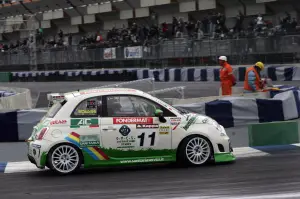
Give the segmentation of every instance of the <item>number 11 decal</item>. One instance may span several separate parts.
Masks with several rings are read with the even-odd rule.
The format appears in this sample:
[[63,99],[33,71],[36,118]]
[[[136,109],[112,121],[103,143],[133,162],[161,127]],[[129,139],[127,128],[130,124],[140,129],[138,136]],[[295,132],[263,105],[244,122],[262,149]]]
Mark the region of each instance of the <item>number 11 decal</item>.
[[[146,133],[143,133],[137,137],[140,139],[140,146],[144,146],[145,134]],[[155,141],[155,132],[154,132],[148,136],[151,140],[150,145],[151,146],[153,146]]]

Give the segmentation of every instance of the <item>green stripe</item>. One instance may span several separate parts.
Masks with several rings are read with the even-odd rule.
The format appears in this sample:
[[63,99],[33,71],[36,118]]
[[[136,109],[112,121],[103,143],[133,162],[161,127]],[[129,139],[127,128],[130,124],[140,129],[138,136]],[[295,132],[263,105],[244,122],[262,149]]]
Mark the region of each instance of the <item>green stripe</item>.
[[70,128],[80,128],[80,126],[78,125],[71,125]]

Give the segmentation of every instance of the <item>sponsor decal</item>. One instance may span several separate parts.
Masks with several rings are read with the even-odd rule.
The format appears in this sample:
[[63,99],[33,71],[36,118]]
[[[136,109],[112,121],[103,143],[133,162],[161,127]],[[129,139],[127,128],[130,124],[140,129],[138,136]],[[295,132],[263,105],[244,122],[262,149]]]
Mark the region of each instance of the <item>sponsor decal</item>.
[[176,130],[180,123],[179,123],[175,125],[172,129],[172,130]]
[[120,134],[123,136],[127,136],[131,131],[129,127],[125,125],[123,125],[119,130]]
[[136,139],[134,136],[123,136],[119,137],[116,137],[117,147],[119,149],[133,148],[135,147]]
[[35,144],[30,145],[34,148],[40,149],[41,147],[41,145]]
[[93,110],[78,110],[77,112],[80,114],[96,114],[96,110],[95,109]]
[[164,135],[169,134],[170,130],[170,126],[160,126],[159,129],[159,134],[166,134]]
[[80,138],[80,143],[79,141],[80,147],[87,147],[100,146],[100,141],[98,135],[81,135]]
[[[108,160],[109,158],[99,147],[93,146],[95,147],[86,147],[82,148],[84,152],[90,156],[95,160]],[[73,132],[69,134],[65,139],[70,142],[79,147],[80,147],[80,135],[74,132]]]
[[113,124],[152,124],[153,122],[153,118],[151,117],[139,117],[129,118],[125,117],[123,118],[113,118]]
[[181,122],[181,118],[179,117],[177,118],[170,118],[170,122],[172,126],[175,126],[171,129],[173,130],[176,130],[179,125]]
[[96,108],[97,102],[96,104],[96,100],[87,100],[87,103],[86,108],[91,109]]
[[148,128],[152,129],[155,128],[159,128],[159,125],[157,124],[137,124],[136,127],[138,129],[150,129]]
[[99,119],[91,119],[86,118],[82,119],[71,119],[71,128],[80,128],[85,126],[88,127],[92,128],[93,127],[99,127],[98,120]]
[[117,89],[97,89],[84,91],[80,91],[80,94],[83,95],[88,94],[99,93],[114,92],[112,93],[121,91],[124,92],[122,91],[131,92],[136,92],[136,90],[130,89],[122,90],[115,88]]
[[170,118],[170,121],[171,125],[177,125],[181,122],[181,118]]
[[140,163],[155,162],[160,162],[164,161],[164,158],[147,158],[143,159],[139,159],[125,160],[120,160],[120,163],[124,164],[133,163]]
[[196,122],[197,116],[192,116],[194,117],[191,117],[188,121],[184,127],[183,125],[183,129],[186,130],[193,124]]
[[170,133],[168,132],[159,132],[159,134],[164,135],[166,135]]
[[68,122],[65,120],[53,120],[55,121],[51,121],[50,124],[50,125],[61,124],[65,124]]

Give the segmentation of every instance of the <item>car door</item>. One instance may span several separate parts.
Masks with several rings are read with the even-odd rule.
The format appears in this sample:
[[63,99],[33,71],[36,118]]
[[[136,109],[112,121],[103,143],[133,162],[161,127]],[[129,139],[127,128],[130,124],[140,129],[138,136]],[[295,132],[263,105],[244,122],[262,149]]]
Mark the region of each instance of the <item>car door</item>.
[[78,104],[72,113],[70,117],[70,135],[66,139],[71,142],[79,146],[83,151],[85,153],[95,160],[102,160],[99,155],[97,151],[101,146],[100,133],[100,127],[101,125],[99,117],[102,113],[102,106],[100,102],[101,102],[101,97],[92,97],[94,98],[89,98],[82,101],[78,103]]
[[163,108],[156,103],[140,96],[128,95],[108,95],[103,97],[104,107],[104,114],[101,120],[101,138],[106,149],[104,150],[110,149],[108,155],[117,158],[128,158],[139,157],[158,156],[162,155],[168,151],[171,147],[172,130],[171,128],[170,119],[165,123],[161,123],[158,117],[154,116],[155,107],[149,115],[145,110],[145,105],[154,106],[158,108]]

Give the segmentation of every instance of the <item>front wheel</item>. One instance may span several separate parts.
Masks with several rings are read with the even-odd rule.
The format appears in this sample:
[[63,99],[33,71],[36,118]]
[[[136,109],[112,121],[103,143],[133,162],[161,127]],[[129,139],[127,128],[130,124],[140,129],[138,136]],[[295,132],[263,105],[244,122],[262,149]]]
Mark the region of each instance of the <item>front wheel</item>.
[[78,150],[74,146],[67,144],[62,144],[50,150],[48,157],[48,164],[50,169],[60,174],[68,174],[72,173],[76,171],[80,168],[82,160],[82,159]]
[[208,139],[202,136],[198,135],[193,135],[186,138],[185,139],[179,149],[178,157],[181,164],[188,165],[203,165],[209,162],[211,158],[212,154],[212,147]]

